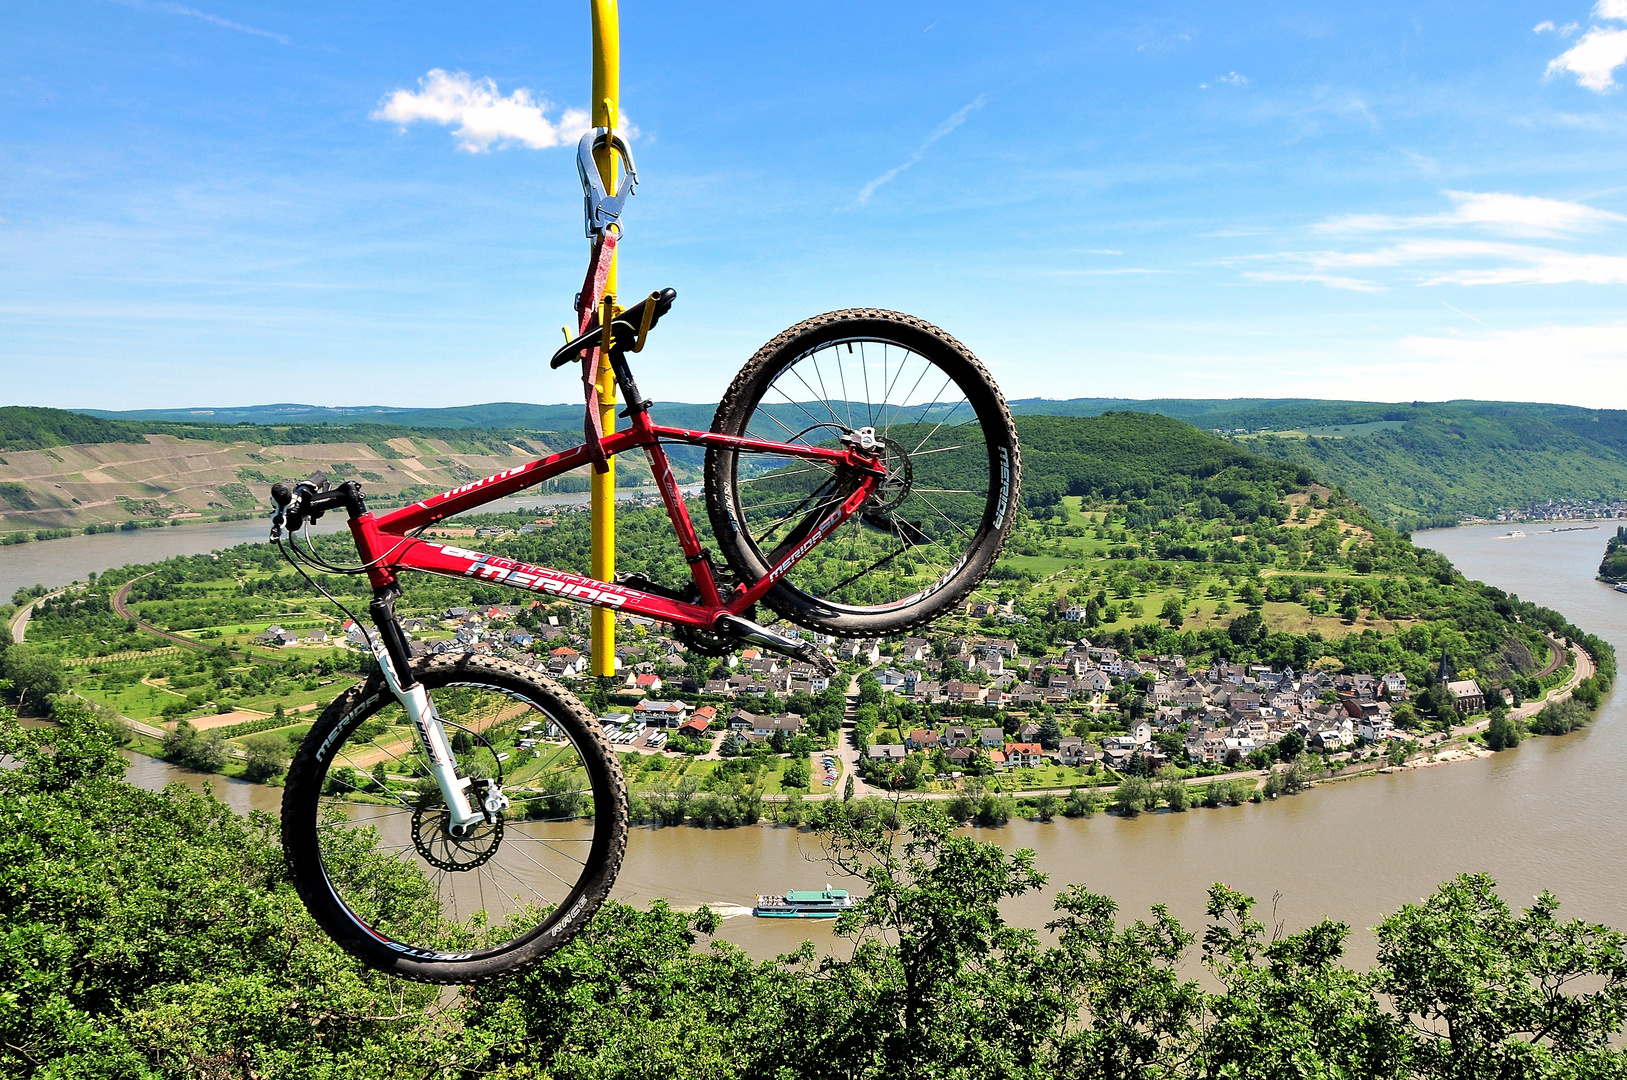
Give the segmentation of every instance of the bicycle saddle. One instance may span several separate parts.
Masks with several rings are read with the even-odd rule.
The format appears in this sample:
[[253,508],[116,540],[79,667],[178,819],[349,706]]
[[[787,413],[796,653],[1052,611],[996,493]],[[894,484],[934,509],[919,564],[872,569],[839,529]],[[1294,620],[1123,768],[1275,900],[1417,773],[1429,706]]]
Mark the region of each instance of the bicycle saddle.
[[[639,336],[644,324],[646,308],[653,302],[655,307],[649,317],[648,328],[653,328],[659,320],[671,307],[676,297],[676,289],[667,288],[649,296],[617,315],[612,323],[612,333],[620,352],[631,348],[635,351],[643,346]],[[570,362],[582,359],[584,351],[600,344],[599,316],[596,312],[586,331],[557,351],[551,359],[550,367],[556,369]]]

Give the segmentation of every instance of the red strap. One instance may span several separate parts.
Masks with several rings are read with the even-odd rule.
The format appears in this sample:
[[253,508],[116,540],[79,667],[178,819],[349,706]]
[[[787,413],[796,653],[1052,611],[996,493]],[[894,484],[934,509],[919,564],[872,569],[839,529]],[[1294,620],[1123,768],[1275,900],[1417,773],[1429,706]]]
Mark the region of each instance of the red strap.
[[[582,288],[578,295],[579,335],[586,332],[595,312],[601,306],[617,242],[617,232],[606,230],[595,238]],[[609,467],[602,446],[604,434],[597,396],[597,387],[602,361],[601,350],[594,346],[582,366],[585,402],[584,439],[596,472],[605,472]]]

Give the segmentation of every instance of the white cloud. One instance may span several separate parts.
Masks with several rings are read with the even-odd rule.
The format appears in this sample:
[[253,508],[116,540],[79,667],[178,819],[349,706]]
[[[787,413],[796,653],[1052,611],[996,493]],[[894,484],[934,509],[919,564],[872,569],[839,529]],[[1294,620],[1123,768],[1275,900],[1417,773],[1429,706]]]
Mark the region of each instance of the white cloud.
[[1595,254],[1572,254],[1531,249],[1526,264],[1482,269],[1462,269],[1446,272],[1422,283],[1427,285],[1440,284],[1476,285],[1481,284],[1554,284],[1573,283],[1596,284],[1627,284],[1627,257]]
[[1208,89],[1212,85],[1221,85],[1244,86],[1249,83],[1249,79],[1245,76],[1233,71],[1225,75],[1217,77],[1210,82],[1200,84],[1199,89]]
[[1541,197],[1489,192],[1448,191],[1442,192],[1457,205],[1453,210],[1445,213],[1409,216],[1360,214],[1340,216],[1313,226],[1314,231],[1329,233],[1396,231],[1469,225],[1520,236],[1546,236],[1590,230],[1627,220],[1623,216],[1579,203]]
[[1448,190],[1444,193],[1458,205],[1452,217],[1459,223],[1500,227],[1505,231],[1526,235],[1550,235],[1563,232],[1575,232],[1625,220],[1622,216],[1578,203],[1533,196],[1523,196],[1504,193],[1479,193]]
[[861,205],[867,205],[875,191],[921,160],[927,149],[963,124],[971,112],[981,108],[988,94],[980,94],[976,99],[954,113],[939,125],[906,161],[866,183],[857,196],[857,202]]
[[1533,32],[1538,33],[1550,32],[1556,34],[1562,38],[1567,38],[1574,34],[1579,28],[1579,24],[1573,21],[1558,27],[1552,20],[1546,20],[1533,27]]
[[1598,19],[1617,21],[1627,21],[1627,0],[1598,0],[1593,12],[1593,16]]
[[[459,149],[475,154],[517,143],[537,150],[577,141],[591,126],[588,112],[567,108],[554,123],[543,114],[553,106],[546,99],[534,98],[529,90],[521,87],[506,97],[500,95],[493,79],[472,79],[464,73],[435,69],[419,80],[419,91],[397,89],[382,101],[371,118],[397,123],[402,127],[421,120],[452,127]],[[637,130],[622,115],[620,129],[628,134]]]
[[[1617,86],[1612,72],[1627,61],[1627,29],[1608,29],[1595,26],[1589,28],[1576,45],[1550,62],[1546,71],[1548,78],[1567,72],[1575,75],[1579,84],[1597,92],[1604,92]],[[1612,7],[1627,9],[1627,3],[1622,0],[1608,0]],[[1600,8],[1605,7],[1606,0],[1601,0]]]

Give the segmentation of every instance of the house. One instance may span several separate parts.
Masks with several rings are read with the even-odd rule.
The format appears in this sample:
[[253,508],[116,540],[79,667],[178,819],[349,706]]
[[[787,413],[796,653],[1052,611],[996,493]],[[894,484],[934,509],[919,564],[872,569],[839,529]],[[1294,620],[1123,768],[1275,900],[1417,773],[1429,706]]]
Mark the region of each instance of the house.
[[902,663],[918,663],[925,659],[930,653],[930,643],[927,639],[915,637],[905,639],[896,651],[895,660]]
[[1448,682],[1447,689],[1452,695],[1458,712],[1465,715],[1480,711],[1485,707],[1484,696],[1478,684],[1471,680]]
[[985,695],[984,688],[974,683],[969,683],[958,680],[951,680],[945,685],[944,692],[945,701],[954,702],[964,702],[977,703],[982,701]]
[[906,755],[906,747],[900,744],[876,744],[869,747],[867,757],[871,760],[901,761]]
[[911,730],[906,738],[905,743],[911,750],[929,750],[936,749],[940,743],[940,738],[937,732],[930,729],[919,728]]
[[1003,747],[1005,743],[1005,733],[1001,727],[986,727],[979,730],[979,742],[984,747]]
[[1081,765],[1085,760],[1084,740],[1077,736],[1066,736],[1061,739],[1058,752],[1058,759],[1061,764],[1068,765]]
[[1041,744],[1034,742],[1014,742],[1004,745],[1004,753],[1008,764],[1014,767],[1036,767],[1044,764],[1044,753]]
[[659,693],[664,684],[660,677],[651,672],[642,674],[633,674],[629,681],[629,685],[647,693]]
[[702,717],[698,711],[695,715],[683,721],[678,727],[678,734],[685,737],[696,739],[707,739],[707,730],[710,725],[711,717]]
[[506,641],[512,646],[518,648],[529,648],[533,643],[533,638],[531,634],[521,629],[516,629],[508,632],[505,636]]
[[896,690],[905,686],[906,677],[903,672],[890,668],[885,668],[877,673],[877,680],[882,687]]
[[329,636],[327,632],[323,630],[313,630],[306,634],[303,640],[308,644],[324,644],[328,642]]
[[968,746],[977,738],[977,734],[970,726],[958,725],[953,725],[946,728],[941,741],[943,744],[955,747]]
[[988,756],[995,767],[1003,769],[1007,766],[1007,757],[1003,750],[990,750]]
[[755,727],[758,718],[753,714],[745,710],[741,709],[731,713],[727,721],[728,728],[732,731],[750,730]]
[[947,756],[951,764],[962,769],[969,765],[976,755],[976,750],[969,746],[960,746],[949,751]]
[[758,717],[750,730],[752,735],[762,738],[770,737],[777,732],[784,731],[789,737],[799,734],[805,723],[803,718],[795,714],[786,713],[771,717]]
[[842,643],[837,650],[838,657],[845,661],[858,661],[871,666],[879,661],[880,655],[879,643],[874,639],[869,640],[849,640]]
[[1389,700],[1393,702],[1405,700],[1408,694],[1408,685],[1405,676],[1398,672],[1393,672],[1383,676],[1379,682]]
[[1067,684],[1070,690],[1078,696],[1086,696],[1105,692],[1110,688],[1111,682],[1107,675],[1101,670],[1093,669],[1083,672]]
[[661,724],[668,727],[677,728],[689,714],[689,705],[680,701],[660,701],[647,698],[638,702],[633,709],[633,715],[650,724]]
[[920,679],[916,681],[913,695],[916,701],[925,704],[937,702],[942,698],[942,688],[940,683],[935,680]]

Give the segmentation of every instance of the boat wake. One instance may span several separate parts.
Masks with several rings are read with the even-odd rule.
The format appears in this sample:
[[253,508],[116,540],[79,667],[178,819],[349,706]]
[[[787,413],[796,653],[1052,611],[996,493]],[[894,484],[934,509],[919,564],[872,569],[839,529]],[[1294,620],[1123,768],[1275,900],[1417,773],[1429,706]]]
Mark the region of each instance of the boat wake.
[[753,907],[733,904],[715,904],[697,905],[674,906],[672,910],[688,913],[698,912],[703,905],[722,919],[729,919],[752,914]]

